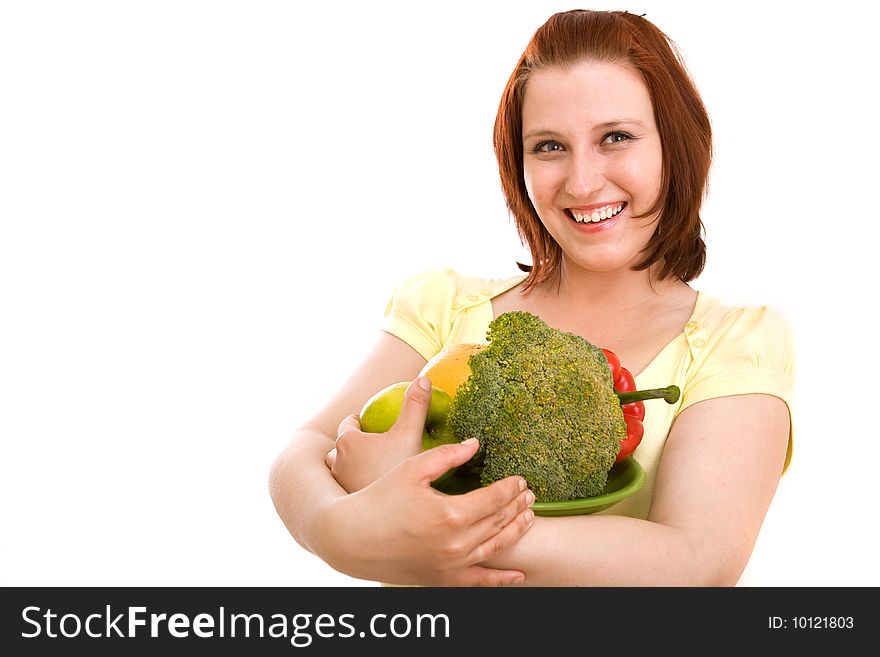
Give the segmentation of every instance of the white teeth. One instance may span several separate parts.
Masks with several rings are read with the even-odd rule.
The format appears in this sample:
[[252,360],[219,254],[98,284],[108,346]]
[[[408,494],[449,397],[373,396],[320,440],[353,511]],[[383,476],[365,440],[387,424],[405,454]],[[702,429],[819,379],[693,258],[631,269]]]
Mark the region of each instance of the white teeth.
[[622,210],[625,204],[621,202],[621,204],[614,206],[609,205],[592,211],[591,213],[581,213],[574,210],[571,210],[572,215],[577,222],[582,223],[591,222],[595,223],[614,216]]

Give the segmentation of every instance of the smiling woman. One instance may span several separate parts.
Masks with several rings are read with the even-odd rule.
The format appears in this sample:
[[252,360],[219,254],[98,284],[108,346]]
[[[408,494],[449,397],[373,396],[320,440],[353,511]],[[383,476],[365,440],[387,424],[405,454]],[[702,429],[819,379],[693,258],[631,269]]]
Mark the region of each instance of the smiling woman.
[[[522,103],[523,163],[525,187],[532,207],[540,219],[539,225],[569,258],[566,265],[604,271],[641,264],[643,248],[656,228],[658,213],[649,213],[658,195],[662,168],[662,151],[659,133],[654,123],[651,99],[638,71],[627,65],[587,61],[564,69],[556,68],[533,72],[529,78]],[[525,222],[533,221],[531,213],[520,219]],[[618,119],[614,117],[634,116],[639,118]]]
[[[648,20],[628,13],[578,10],[556,14],[537,30],[518,62],[503,93],[494,128],[494,144],[505,200],[533,260],[525,276],[466,277],[449,268],[432,269],[403,280],[386,307],[387,322],[373,349],[326,406],[305,423],[275,463],[271,477],[275,506],[293,537],[332,566],[352,576],[398,584],[469,585],[734,585],[744,570],[790,454],[790,407],[794,377],[792,341],[786,319],[769,308],[727,305],[690,285],[704,268],[705,252],[700,214],[712,154],[710,122],[699,95],[666,36]],[[432,383],[420,373],[437,354],[461,344],[486,344],[492,320],[510,311],[524,311],[617,355],[640,389],[676,385],[682,392],[676,403],[651,407],[643,421],[644,437],[633,455],[646,474],[640,491],[593,516],[535,518],[531,482],[517,473],[461,495],[439,495],[429,484],[440,475],[471,460],[490,435],[420,451]],[[398,422],[383,433],[365,433],[356,414],[373,394],[397,382],[409,381]],[[541,406],[522,396],[512,408],[500,401],[486,413],[525,422]],[[565,390],[552,386],[533,394],[544,401],[565,397]],[[533,346],[535,334],[524,330],[517,339]]]
[[557,279],[562,255],[560,244],[542,223],[521,173],[528,158],[563,151],[562,137],[582,134],[589,127],[583,138],[604,148],[588,148],[588,143],[570,144],[569,165],[585,167],[582,171],[574,171],[569,196],[580,193],[601,170],[585,156],[604,152],[615,157],[600,160],[606,162],[620,160],[619,149],[629,154],[632,140],[646,142],[626,159],[629,177],[640,176],[658,186],[657,190],[640,189],[643,206],[629,213],[637,218],[654,217],[664,230],[654,230],[638,269],[660,263],[659,277],[674,275],[684,281],[695,279],[703,269],[705,258],[700,211],[711,162],[711,125],[699,94],[676,53],[674,43],[649,21],[628,13],[576,11],[553,15],[534,35],[510,77],[500,104],[493,137],[505,196],[522,237],[533,253],[534,266],[526,283],[526,289]]

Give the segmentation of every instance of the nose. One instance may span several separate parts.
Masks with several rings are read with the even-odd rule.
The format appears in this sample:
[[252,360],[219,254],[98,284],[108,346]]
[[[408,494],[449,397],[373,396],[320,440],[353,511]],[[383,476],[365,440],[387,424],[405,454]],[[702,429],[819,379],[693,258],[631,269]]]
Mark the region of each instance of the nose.
[[566,173],[565,192],[576,199],[587,199],[591,197],[605,185],[606,179],[602,162],[599,156],[591,152],[586,151],[578,153],[569,159],[569,165]]

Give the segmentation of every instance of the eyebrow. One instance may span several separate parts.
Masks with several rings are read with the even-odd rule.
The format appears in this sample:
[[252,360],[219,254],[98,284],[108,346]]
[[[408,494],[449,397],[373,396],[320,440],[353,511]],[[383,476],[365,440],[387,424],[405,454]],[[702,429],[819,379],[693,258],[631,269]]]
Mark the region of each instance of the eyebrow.
[[525,140],[537,137],[557,137],[561,135],[555,131],[547,130],[535,130],[537,131],[532,131],[522,137]]
[[627,124],[634,125],[644,128],[645,127],[645,123],[637,119],[631,118],[623,118],[602,123],[596,127],[603,128],[612,128]]
[[[597,124],[596,128],[601,130],[612,129],[625,125],[634,125],[642,128],[646,127],[644,122],[634,118],[621,118]],[[542,129],[538,129],[530,132],[523,136],[524,140],[540,137],[555,137],[562,136],[557,132],[552,130]]]

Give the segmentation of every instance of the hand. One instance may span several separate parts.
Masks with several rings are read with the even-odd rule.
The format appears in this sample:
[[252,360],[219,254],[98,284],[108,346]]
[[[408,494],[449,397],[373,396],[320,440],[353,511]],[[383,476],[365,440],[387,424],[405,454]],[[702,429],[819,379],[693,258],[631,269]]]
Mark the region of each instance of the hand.
[[420,379],[416,378],[407,389],[400,414],[395,424],[386,433],[368,433],[361,431],[358,415],[350,415],[343,419],[338,428],[336,446],[327,455],[325,460],[335,479],[347,492],[351,493],[364,488],[390,471],[405,459],[420,452],[425,421],[431,397],[430,387],[426,390],[418,385]]
[[457,444],[443,445],[407,458],[385,475],[358,492],[338,498],[321,515],[321,557],[336,569],[356,577],[400,584],[467,586],[480,585],[493,586],[520,583],[525,577],[521,571],[488,568],[480,564],[516,542],[531,527],[534,515],[530,507],[535,498],[521,477],[512,476],[462,495],[444,495],[430,486],[431,482],[450,468],[463,464],[473,456],[478,446],[476,438]]

